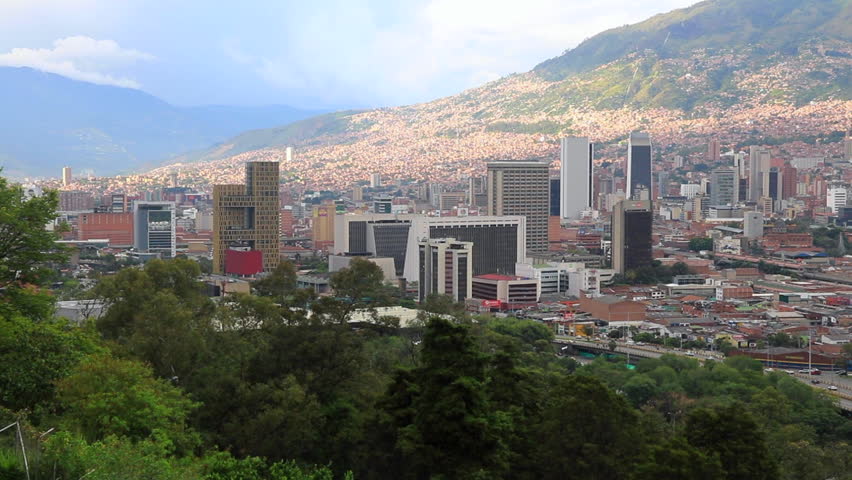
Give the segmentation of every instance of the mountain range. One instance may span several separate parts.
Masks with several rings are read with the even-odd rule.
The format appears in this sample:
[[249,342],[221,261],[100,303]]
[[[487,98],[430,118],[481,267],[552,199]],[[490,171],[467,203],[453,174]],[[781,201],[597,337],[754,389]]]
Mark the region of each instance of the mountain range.
[[852,122],[852,0],[707,0],[686,8],[655,16],[642,22],[605,31],[524,73],[514,74],[462,93],[421,104],[371,110],[328,113],[273,127],[247,131],[205,149],[184,144],[186,154],[171,157],[170,164],[149,171],[149,176],[162,180],[177,170],[185,179],[198,184],[241,182],[243,161],[282,158],[285,146],[295,146],[293,163],[282,167],[285,177],[318,188],[345,188],[378,172],[390,178],[446,181],[483,173],[485,161],[496,159],[537,159],[558,161],[558,137],[566,135],[585,135],[597,143],[596,152],[600,161],[617,161],[624,156],[624,140],[633,129],[651,133],[656,155],[693,154],[704,148],[711,136],[728,148],[757,144],[774,145],[779,154],[810,155],[814,148],[827,155],[839,154],[842,139]]
[[453,96],[411,106],[322,115],[277,128],[246,132],[207,150],[177,159],[178,163],[150,172],[157,178],[176,170],[202,184],[240,180],[240,163],[256,159],[281,159],[283,146],[296,146],[293,163],[282,168],[288,177],[318,188],[344,188],[377,172],[392,178],[446,181],[484,173],[484,162],[494,159],[538,159],[558,162],[558,137],[566,135],[584,135],[596,142],[599,161],[617,161],[625,156],[624,141],[633,129],[651,133],[656,155],[693,154],[704,149],[710,137],[719,140],[726,149],[753,144],[775,145],[778,154],[797,156],[839,154],[844,134],[852,125],[852,4],[849,0],[710,0],[654,17],[643,22],[602,32],[555,58],[544,61],[527,73],[515,74]]
[[86,83],[28,68],[0,67],[0,105],[4,106],[0,119],[0,167],[4,168],[4,175],[58,176],[62,165],[72,165],[76,171],[91,170],[102,176],[134,171],[145,165],[156,166],[180,153],[205,148],[246,130],[278,125],[313,116],[321,112],[302,110],[285,106],[253,107],[206,106],[200,107],[177,107],[139,90]]

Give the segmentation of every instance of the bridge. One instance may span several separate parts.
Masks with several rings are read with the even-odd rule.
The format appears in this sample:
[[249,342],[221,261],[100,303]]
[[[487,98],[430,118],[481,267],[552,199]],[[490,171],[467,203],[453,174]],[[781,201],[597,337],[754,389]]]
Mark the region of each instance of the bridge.
[[[726,357],[719,352],[705,352],[701,351],[691,352],[669,349],[654,345],[632,345],[617,341],[615,350],[610,349],[610,343],[602,340],[592,340],[566,336],[556,336],[554,343],[568,347],[572,353],[588,352],[598,354],[618,354],[638,358],[658,358],[665,354],[670,354],[695,359],[701,363],[710,359],[721,361]],[[840,381],[833,378],[831,380],[797,373],[793,377],[834,397],[838,406],[848,414],[852,414],[852,383]],[[819,379],[821,383],[815,384],[810,383],[813,378]],[[828,386],[837,386],[837,390],[829,390]]]

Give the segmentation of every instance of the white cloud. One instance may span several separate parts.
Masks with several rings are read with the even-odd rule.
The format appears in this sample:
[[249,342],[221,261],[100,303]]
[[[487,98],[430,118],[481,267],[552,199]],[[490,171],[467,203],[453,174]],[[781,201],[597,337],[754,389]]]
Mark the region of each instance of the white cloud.
[[28,67],[46,72],[58,74],[73,79],[98,84],[138,89],[141,85],[133,79],[122,76],[116,76],[113,72],[141,61],[151,61],[155,58],[147,53],[132,49],[124,49],[114,40],[99,40],[84,36],[72,36],[55,40],[52,48],[14,48],[8,52],[0,54],[0,66],[21,67]]
[[643,20],[651,15],[690,5],[696,0],[658,0],[652,5],[631,0],[606,0],[584,1],[552,0],[428,0],[418,6],[411,6],[403,17],[379,25],[376,20],[383,12],[355,2],[344,2],[290,26],[288,43],[298,46],[299,52],[249,52],[226,45],[225,54],[238,63],[248,66],[267,83],[283,90],[324,92],[327,100],[335,101],[360,95],[364,100],[390,104],[423,101],[472,87],[514,72],[523,72],[604,30]]

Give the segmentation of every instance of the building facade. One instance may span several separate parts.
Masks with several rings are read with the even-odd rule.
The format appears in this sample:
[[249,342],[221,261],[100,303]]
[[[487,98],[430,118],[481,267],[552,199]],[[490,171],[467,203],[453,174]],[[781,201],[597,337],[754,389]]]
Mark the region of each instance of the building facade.
[[524,216],[526,220],[526,249],[530,252],[543,252],[548,250],[549,182],[549,165],[543,162],[517,161],[489,162],[487,167],[488,175],[487,183],[488,193],[488,216]]
[[728,205],[736,205],[739,201],[739,182],[737,170],[733,168],[724,167],[713,170],[711,178],[711,205],[717,206]]
[[634,132],[630,134],[628,145],[627,176],[627,187],[626,198],[637,200],[650,200],[652,192],[652,154],[649,134],[641,132]]
[[561,161],[560,176],[560,191],[559,198],[560,212],[556,214],[565,219],[578,220],[582,211],[592,208],[594,195],[593,188],[593,156],[594,148],[587,137],[567,137],[561,139],[560,157]]
[[455,302],[462,302],[472,296],[472,281],[473,273],[472,250],[473,244],[469,242],[462,242],[450,239],[427,239],[419,243],[419,301],[423,302],[430,294],[442,294],[450,296]]
[[652,265],[652,213],[650,200],[625,200],[616,204],[612,217],[612,267],[617,273],[624,274],[627,270]]
[[213,189],[213,265],[214,273],[222,273],[225,269],[225,251],[232,245],[247,245],[252,249],[262,252],[264,271],[270,271],[278,265],[280,256],[279,245],[279,163],[274,161],[246,163],[246,181],[244,185],[215,185]]
[[134,201],[133,206],[134,232],[134,250],[145,253],[158,253],[164,257],[173,258],[176,253],[176,229],[175,206],[174,202],[156,202]]

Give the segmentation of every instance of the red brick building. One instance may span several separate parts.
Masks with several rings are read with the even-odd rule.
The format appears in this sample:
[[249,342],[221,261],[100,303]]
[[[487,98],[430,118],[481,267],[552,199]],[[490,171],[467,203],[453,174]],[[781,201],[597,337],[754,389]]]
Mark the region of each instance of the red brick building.
[[643,303],[622,298],[616,296],[606,295],[604,296],[592,298],[588,297],[581,297],[579,300],[579,310],[588,313],[596,318],[610,322],[615,321],[632,321],[638,322],[646,320],[646,307]]

